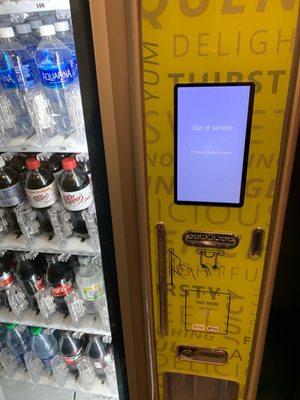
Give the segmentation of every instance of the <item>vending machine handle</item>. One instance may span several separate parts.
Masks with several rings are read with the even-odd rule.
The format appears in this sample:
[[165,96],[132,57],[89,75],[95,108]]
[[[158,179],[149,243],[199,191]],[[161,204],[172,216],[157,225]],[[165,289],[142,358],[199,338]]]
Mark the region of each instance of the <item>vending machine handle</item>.
[[167,233],[165,225],[163,222],[158,222],[156,225],[157,254],[157,260],[159,281],[158,285],[159,297],[159,317],[160,324],[159,328],[161,336],[166,336],[168,333],[168,315],[167,292],[168,291],[167,284],[167,246],[166,241],[167,237]]

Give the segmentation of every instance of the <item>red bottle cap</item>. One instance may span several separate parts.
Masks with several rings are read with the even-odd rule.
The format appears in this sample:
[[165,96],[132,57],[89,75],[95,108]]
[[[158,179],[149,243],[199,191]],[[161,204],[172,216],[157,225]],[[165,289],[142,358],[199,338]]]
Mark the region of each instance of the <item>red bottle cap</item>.
[[77,163],[74,157],[67,157],[62,160],[62,166],[64,170],[68,170],[69,171],[73,170],[77,167]]
[[29,170],[32,170],[37,169],[41,166],[41,162],[35,157],[31,157],[26,160],[26,165]]

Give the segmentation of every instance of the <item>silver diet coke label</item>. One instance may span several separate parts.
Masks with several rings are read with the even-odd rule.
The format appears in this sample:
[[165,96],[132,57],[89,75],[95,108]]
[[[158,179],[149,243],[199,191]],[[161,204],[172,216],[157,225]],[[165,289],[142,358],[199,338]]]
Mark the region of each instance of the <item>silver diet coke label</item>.
[[60,189],[60,192],[64,207],[68,210],[71,211],[80,211],[85,209],[89,207],[92,203],[93,199],[93,195],[92,188],[91,184],[88,184],[86,187],[81,190],[72,192],[66,192]]

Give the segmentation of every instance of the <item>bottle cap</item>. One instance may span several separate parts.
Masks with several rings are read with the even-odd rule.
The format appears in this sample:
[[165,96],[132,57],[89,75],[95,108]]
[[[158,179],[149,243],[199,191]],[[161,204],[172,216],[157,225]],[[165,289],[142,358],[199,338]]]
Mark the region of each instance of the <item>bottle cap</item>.
[[31,27],[29,23],[26,23],[22,24],[16,25],[16,30],[18,34],[27,34],[32,32],[32,31]]
[[6,165],[5,160],[2,160],[4,159],[0,157],[0,168],[2,168]]
[[13,330],[16,326],[16,324],[14,323],[10,323],[6,324],[6,329],[9,331]]
[[26,160],[26,165],[28,169],[28,170],[32,170],[37,169],[39,168],[41,164],[39,160],[35,157],[31,157]]
[[69,23],[68,21],[59,21],[54,23],[56,33],[57,32],[63,32],[68,31],[70,30]]
[[73,170],[77,167],[77,163],[74,157],[67,157],[62,160],[62,165],[63,169],[69,171]]
[[47,36],[51,36],[55,35],[56,32],[55,31],[54,25],[41,25],[39,28],[39,35],[42,37]]
[[10,38],[15,36],[14,31],[12,27],[1,27],[0,30],[0,38]]
[[37,336],[42,332],[42,328],[40,327],[32,327],[31,326],[30,331],[33,336]]
[[42,20],[38,19],[40,20],[33,20],[29,21],[30,24],[32,29],[35,30],[37,30],[40,26],[44,25],[43,24]]

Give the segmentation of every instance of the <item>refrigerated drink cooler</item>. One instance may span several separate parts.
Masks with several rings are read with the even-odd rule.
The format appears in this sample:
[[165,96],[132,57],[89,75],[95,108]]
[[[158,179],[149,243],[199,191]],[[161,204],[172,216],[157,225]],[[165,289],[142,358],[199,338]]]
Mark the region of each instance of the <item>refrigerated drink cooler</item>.
[[105,161],[88,3],[68,0],[33,1],[29,0],[9,1],[0,1],[0,296],[0,361],[1,365],[0,380],[3,391],[7,398],[34,398],[43,395],[50,399],[57,397],[108,400],[128,398],[128,392],[116,269]]

